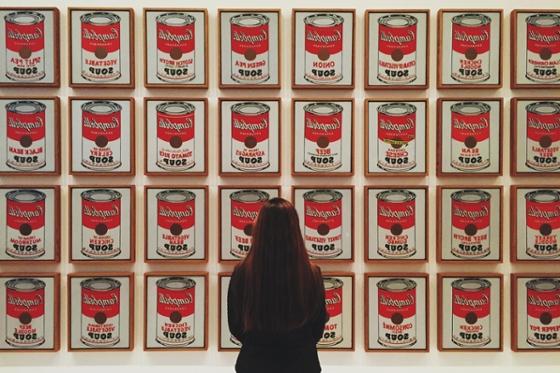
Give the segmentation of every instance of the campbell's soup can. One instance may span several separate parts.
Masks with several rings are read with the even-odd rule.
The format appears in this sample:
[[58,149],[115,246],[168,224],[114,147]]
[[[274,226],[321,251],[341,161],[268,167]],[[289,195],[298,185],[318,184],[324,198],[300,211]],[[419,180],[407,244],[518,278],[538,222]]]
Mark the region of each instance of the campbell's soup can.
[[6,59],[6,77],[11,80],[15,81],[26,82],[38,81],[44,78],[46,74],[45,69],[45,36],[44,32],[45,16],[40,13],[32,11],[15,11],[4,16],[5,25]]
[[488,280],[476,278],[455,279],[451,284],[452,288],[452,342],[461,347],[480,347],[486,345],[491,342],[490,317],[491,305],[490,301],[491,289],[491,284]]
[[526,282],[527,294],[527,343],[535,347],[541,348],[554,347],[560,346],[560,280],[549,278],[538,278]]
[[92,259],[105,259],[115,257],[121,253],[121,193],[115,190],[105,189],[94,189],[81,192],[82,208],[82,242],[81,253],[86,256]]
[[452,44],[451,67],[451,78],[461,83],[479,83],[490,79],[490,61],[491,18],[485,15],[474,13],[456,15],[452,19]]
[[13,347],[20,348],[26,348],[37,347],[45,342],[45,282],[38,279],[28,278],[16,278],[5,281],[6,295],[6,302],[5,306],[6,314],[5,327],[5,342]]
[[451,107],[451,166],[456,169],[464,172],[475,171],[479,171],[490,166],[490,115],[491,107],[485,103],[473,101],[455,103]]
[[489,255],[491,250],[490,241],[491,196],[488,192],[476,189],[455,191],[451,195],[451,223],[452,228],[451,237],[451,253],[458,258],[467,259],[477,259],[485,257]]
[[230,336],[230,342],[239,347],[243,346],[242,345],[242,344],[235,336],[231,335]]
[[343,106],[333,103],[311,103],[304,106],[304,158],[303,165],[308,168],[314,171],[332,171],[342,167],[342,156],[341,152],[342,144],[342,122]]
[[185,171],[195,166],[195,106],[189,103],[180,101],[163,102],[156,106],[157,139],[158,149],[157,166],[167,171]]
[[526,17],[527,29],[526,73],[527,79],[539,83],[551,83],[560,81],[560,15],[551,13],[539,13]]
[[101,83],[114,81],[121,77],[121,18],[116,14],[108,12],[92,12],[83,14],[80,18],[81,24],[81,51],[82,55],[81,68],[81,75],[83,79],[93,82]]
[[378,38],[378,62],[377,75],[379,80],[388,84],[407,84],[416,80],[417,76],[417,27],[418,19],[414,16],[403,14],[389,14],[378,18],[379,33]]
[[312,14],[304,18],[305,30],[305,68],[304,78],[311,83],[320,84],[330,84],[338,82],[343,79],[343,28],[344,18],[339,15],[333,14]]
[[417,341],[417,319],[416,282],[410,279],[398,278],[380,280],[377,284],[378,292],[378,343],[386,347],[393,348],[401,348],[413,346]]
[[195,78],[195,18],[191,15],[184,13],[173,12],[157,15],[156,20],[157,44],[157,77],[164,82],[173,83],[182,83],[190,81]]
[[110,278],[97,277],[83,280],[80,282],[81,290],[81,334],[80,341],[87,346],[94,348],[99,348],[113,346],[120,342],[120,291],[121,285],[120,281]]
[[231,108],[231,166],[242,171],[259,171],[265,169],[270,166],[269,136],[270,134],[270,107],[264,103],[254,102],[244,102],[235,104]]
[[329,315],[329,319],[325,324],[323,336],[318,342],[318,346],[333,346],[342,342],[343,338],[342,311],[343,311],[343,283],[341,279],[330,277],[324,277],[325,299],[327,314]]
[[156,284],[157,290],[157,326],[156,341],[165,346],[174,347],[190,345],[195,339],[195,289],[196,283],[193,279],[186,277],[168,277],[157,280]]
[[343,195],[339,191],[327,189],[306,191],[303,196],[304,202],[305,241],[308,253],[311,258],[333,258],[342,254],[342,199]]
[[560,256],[559,240],[560,238],[560,192],[556,190],[550,190],[543,189],[525,193],[526,205],[526,254],[536,259],[552,259]]
[[252,240],[253,225],[261,208],[265,202],[269,200],[270,196],[267,192],[259,190],[240,190],[230,194],[231,208],[231,248],[230,253],[235,257],[240,258],[244,258],[247,254],[251,246]]
[[270,79],[269,42],[270,35],[269,30],[269,26],[270,18],[263,14],[259,14],[248,13],[234,16],[230,18],[231,34],[231,79],[239,83],[246,84],[255,84],[264,82]]
[[6,152],[6,165],[9,167],[19,171],[31,171],[39,169],[46,165],[46,158],[45,154],[46,150],[45,136],[46,132],[46,105],[37,101],[30,101],[24,100],[11,102],[6,105],[6,137],[7,141]]
[[45,254],[45,206],[46,194],[40,191],[28,189],[18,189],[6,193],[6,254],[17,259],[32,259],[40,257]]
[[416,166],[416,106],[408,103],[399,103],[395,102],[381,105],[377,108],[378,116],[378,167],[389,172],[395,172],[408,171]]
[[184,190],[164,190],[156,194],[157,203],[158,239],[156,252],[161,256],[167,258],[183,258],[191,256],[195,253],[195,203],[196,195],[190,191]]
[[544,101],[545,102],[536,102],[526,106],[527,118],[527,138],[526,149],[527,147],[526,165],[534,170],[548,172],[560,169],[560,103]]
[[109,171],[117,168],[121,166],[121,142],[122,120],[121,116],[122,108],[118,103],[110,101],[90,101],[81,105],[82,115],[82,166],[95,171]]
[[410,257],[417,253],[416,244],[416,194],[412,191],[401,189],[393,189],[380,192],[376,194],[377,202],[377,229],[378,243],[377,252],[386,259],[401,259]]

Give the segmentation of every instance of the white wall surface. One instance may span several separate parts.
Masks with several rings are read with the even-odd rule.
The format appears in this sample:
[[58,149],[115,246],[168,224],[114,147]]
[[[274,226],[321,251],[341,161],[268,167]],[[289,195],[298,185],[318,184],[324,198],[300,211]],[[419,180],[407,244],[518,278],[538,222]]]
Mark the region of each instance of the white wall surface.
[[[320,357],[326,372],[406,371],[431,372],[449,371],[466,372],[491,370],[560,372],[560,353],[512,353],[510,349],[510,288],[509,273],[514,272],[551,272],[560,270],[558,264],[509,264],[509,185],[527,183],[541,184],[556,183],[558,179],[545,178],[509,177],[510,100],[511,96],[560,96],[560,90],[519,90],[512,92],[509,87],[510,61],[510,10],[516,8],[560,8],[559,0],[472,0],[467,2],[458,0],[394,0],[387,2],[356,0],[336,1],[314,0],[284,0],[280,2],[264,2],[260,0],[208,0],[204,1],[166,0],[118,0],[104,3],[81,0],[63,1],[28,0],[24,3],[2,1],[2,6],[57,6],[61,12],[61,71],[62,85],[61,89],[0,89],[0,95],[59,95],[62,100],[62,177],[1,177],[0,184],[62,184],[62,213],[68,209],[68,189],[65,185],[101,181],[90,177],[73,177],[68,175],[68,145],[67,96],[79,95],[133,96],[136,100],[136,177],[112,177],[106,180],[111,184],[134,183],[137,187],[137,262],[133,264],[114,264],[102,266],[68,264],[68,216],[62,215],[62,262],[58,265],[43,265],[35,271],[57,271],[62,274],[61,335],[61,351],[57,353],[0,353],[0,371],[30,371],[31,365],[34,372],[73,371],[79,365],[81,373],[118,370],[153,371],[153,366],[160,366],[167,371],[218,372],[231,372],[237,353],[217,352],[218,272],[231,270],[232,264],[218,264],[218,203],[217,186],[252,182],[244,178],[219,178],[218,173],[218,97],[274,97],[278,95],[282,97],[282,176],[278,178],[261,178],[258,183],[283,185],[283,197],[290,198],[292,185],[333,184],[355,185],[355,263],[347,265],[324,265],[323,270],[343,270],[356,272],[355,335],[355,352],[321,352]],[[459,97],[504,97],[504,176],[470,179],[470,183],[504,185],[504,263],[499,265],[487,264],[437,264],[435,249],[435,188],[437,184],[460,185],[464,180],[449,178],[436,179],[436,97]],[[136,275],[135,348],[133,352],[71,353],[66,351],[67,290],[66,273],[91,270],[135,271]],[[68,89],[68,29],[67,6],[92,6],[96,5],[132,7],[135,11],[136,86],[135,90],[103,89]],[[431,8],[430,25],[430,88],[426,91],[364,91],[364,9],[377,8]],[[327,6],[357,8],[355,91],[292,91],[290,86],[291,68],[291,7],[323,7]],[[436,90],[437,9],[442,8],[465,8],[504,8],[503,53],[503,88],[496,90]],[[494,271],[504,273],[504,351],[484,353],[442,353],[437,351],[436,273],[454,271],[483,272]],[[142,7],[207,7],[209,11],[209,56],[210,86],[209,90],[181,89],[144,89],[143,84],[143,32]],[[142,352],[143,298],[143,272],[155,270],[204,270],[210,272],[209,303],[209,347],[207,352]],[[430,273],[430,353],[364,353],[364,287],[363,272],[409,271]],[[217,73],[218,32],[217,8],[258,7],[282,7],[282,87],[281,91],[241,90],[218,90]],[[144,133],[142,99],[146,96],[166,96],[177,95],[209,98],[209,177],[143,177],[143,137]],[[206,185],[210,187],[209,219],[210,223],[209,261],[208,265],[147,265],[142,262],[144,246],[143,217],[143,185],[180,184]],[[425,178],[368,178],[364,177],[363,100],[367,98],[429,98],[429,176]],[[355,97],[355,176],[347,178],[290,177],[290,101],[292,97]],[[428,185],[430,202],[429,264],[364,264],[364,203],[363,186],[383,184]],[[29,270],[27,265],[0,265],[0,272]]]

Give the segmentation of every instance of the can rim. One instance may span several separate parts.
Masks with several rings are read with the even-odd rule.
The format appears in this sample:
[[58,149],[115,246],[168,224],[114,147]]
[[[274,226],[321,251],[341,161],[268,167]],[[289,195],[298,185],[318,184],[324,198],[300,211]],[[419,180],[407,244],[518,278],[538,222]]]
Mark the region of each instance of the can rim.
[[[35,203],[39,201],[42,201],[46,199],[46,194],[43,192],[38,190],[30,189],[15,189],[17,190],[12,190],[10,191],[5,194],[7,199],[13,201],[15,201],[19,203]],[[24,193],[26,194],[30,194],[35,196],[37,197],[31,200],[16,200],[17,196]]]
[[[556,27],[560,26],[560,15],[553,13],[537,13],[526,17],[525,21],[527,24],[534,25],[538,27],[546,28],[551,27]],[[556,22],[555,23],[549,24],[537,24],[538,19],[539,20],[543,18],[548,18],[552,19]]]
[[[42,289],[46,288],[46,283],[40,279],[27,277],[19,277],[17,278],[13,278],[5,282],[5,287],[11,290],[15,290],[19,292],[31,292]],[[32,288],[17,288],[18,283],[29,283],[35,286]]]
[[[190,14],[186,13],[176,12],[168,12],[160,14],[156,17],[156,22],[163,24],[167,26],[176,27],[182,27],[190,25],[195,23],[195,17]],[[168,21],[171,18],[176,18],[181,19],[184,21],[179,24],[169,24]]]
[[[85,112],[91,113],[97,115],[110,115],[122,111],[122,106],[114,101],[104,100],[94,100],[86,102],[81,105],[81,110]],[[110,111],[102,112],[98,112],[92,111],[92,108],[98,106],[103,106],[107,107],[111,109]]]
[[[246,116],[255,116],[270,112],[270,106],[261,102],[253,101],[247,101],[241,102],[232,105],[230,110],[235,113],[240,114]],[[254,107],[260,110],[257,112],[244,112],[243,110],[250,107]]]
[[[317,203],[330,203],[335,202],[341,200],[343,196],[342,193],[336,190],[330,189],[313,189],[315,190],[310,190],[304,193],[303,196],[304,200],[311,201]],[[330,195],[332,198],[328,200],[314,200],[313,197],[317,195],[320,194]]]
[[323,277],[323,281],[325,289],[326,290],[330,290],[335,289],[342,288],[344,283],[343,282],[340,278],[332,277]]
[[[539,115],[556,115],[560,113],[560,104],[559,102],[551,101],[537,101],[539,102],[534,102],[526,106],[526,111]],[[537,109],[544,106],[554,108],[555,112],[538,112]]]
[[[412,26],[417,24],[419,20],[415,17],[409,14],[394,13],[392,14],[388,14],[379,18],[378,20],[378,24],[391,28],[404,28]],[[407,21],[407,24],[401,25],[390,25],[388,22],[393,19],[395,19],[396,18],[403,19]]]
[[[304,18],[304,22],[306,25],[310,25],[314,27],[322,28],[326,28],[340,25],[344,22],[344,18],[338,14],[330,13],[317,13],[309,15]],[[333,20],[333,24],[319,24],[313,23],[319,18],[328,18]]]
[[[188,289],[195,288],[196,282],[192,278],[185,276],[171,276],[169,277],[161,278],[156,281],[156,287],[169,290],[174,290],[176,291]],[[169,284],[173,282],[178,283],[182,283],[185,285],[182,287],[170,287]]]
[[[330,102],[315,102],[307,104],[303,107],[303,110],[317,116],[329,116],[340,113],[343,111],[343,107],[340,105],[336,103]],[[331,112],[325,113],[327,112],[318,112],[316,109],[320,107],[328,107],[332,109]]]
[[[387,278],[377,282],[376,286],[380,289],[391,292],[405,292],[417,288],[417,283],[411,279],[407,278]],[[405,288],[395,289],[397,288],[391,289],[388,287],[393,283],[403,283],[405,286]]]
[[[464,101],[453,104],[450,108],[450,111],[465,116],[475,116],[483,114],[490,112],[491,108],[488,104],[478,101]],[[475,107],[479,109],[479,112],[465,112],[463,109],[467,107]]]
[[[89,189],[82,192],[81,191],[81,195],[82,199],[95,202],[107,202],[121,199],[122,195],[119,191],[111,189],[106,189],[100,188],[102,189]],[[101,200],[99,199],[93,199],[92,195],[96,195],[94,194],[105,194],[110,196],[111,198]]]
[[[484,14],[478,13],[465,13],[454,16],[452,19],[452,23],[460,25],[464,27],[468,27],[475,28],[479,27],[484,26],[491,23],[491,18],[488,16]],[[482,23],[476,24],[466,24],[464,23],[464,19],[480,19]]]
[[[560,201],[560,191],[552,189],[538,189],[526,193],[525,198],[529,201],[537,203],[547,203],[556,202]],[[555,198],[552,200],[538,200],[536,197],[541,194],[544,194],[553,196]]]
[[[80,20],[83,23],[88,23],[97,26],[111,25],[113,24],[120,23],[121,17],[115,13],[100,11],[85,13],[81,15]],[[108,21],[103,23],[97,22],[98,23],[91,21],[96,18],[104,18]]]
[[[395,117],[406,116],[417,112],[417,108],[416,106],[406,102],[389,102],[391,103],[387,103],[380,105],[377,109],[378,113],[381,113],[390,116]],[[388,109],[389,110],[398,107],[402,107],[406,108],[406,111],[401,113],[389,113]]]
[[[399,203],[408,202],[416,199],[416,194],[413,192],[409,190],[403,189],[387,189],[389,190],[384,190],[376,194],[376,198],[383,201],[383,202],[392,203]],[[390,195],[402,195],[406,198],[399,200],[389,200],[386,198]]]
[[[32,25],[37,24],[45,20],[45,15],[41,13],[32,11],[17,11],[6,14],[4,17],[5,22],[20,25]],[[33,17],[33,21],[29,22],[17,22],[15,18],[21,16]]]
[[[182,115],[189,114],[195,111],[195,106],[189,102],[181,101],[168,101],[156,105],[156,112],[162,113],[168,115],[178,115],[176,116]],[[184,109],[183,111],[179,112],[167,111],[171,107],[180,107]]]
[[[20,100],[16,101],[12,101],[5,105],[6,110],[12,112],[19,114],[34,114],[47,111],[46,110],[46,105],[43,103],[38,101],[32,100]],[[17,110],[18,105],[19,106],[24,106],[22,105],[31,106],[35,108],[35,110],[31,112],[22,112]]]
[[[269,24],[270,18],[264,14],[254,13],[241,13],[243,14],[238,14],[230,18],[230,24],[235,25],[242,27],[252,28],[261,26]],[[241,21],[246,19],[256,19],[260,22],[253,24],[241,24]]]
[[[80,286],[83,288],[94,291],[105,292],[111,291],[121,287],[121,282],[116,279],[107,277],[94,277],[85,279],[80,282]],[[98,283],[105,283],[110,286],[106,288],[94,288],[93,285]]]
[[[491,284],[489,280],[481,278],[459,278],[452,282],[451,286],[456,289],[468,292],[477,292],[491,287]],[[465,287],[464,284],[476,284],[481,285],[477,288],[473,288]]]
[[[474,204],[490,200],[492,195],[486,191],[479,189],[464,189],[456,191],[451,194],[451,199],[464,203],[470,203]],[[475,195],[481,197],[477,200],[467,200],[463,198],[466,195]]]
[[[555,292],[560,290],[560,280],[556,278],[538,278],[527,281],[524,285],[529,289],[539,292]],[[543,283],[553,284],[554,288],[540,289],[538,287],[538,286]]]
[[[230,199],[238,202],[245,203],[252,203],[265,202],[270,199],[270,194],[262,190],[252,189],[245,189],[239,190],[234,192],[230,194]],[[255,195],[259,198],[256,200],[242,200],[241,198],[246,195]]]
[[[157,193],[156,195],[156,199],[170,203],[182,203],[191,201],[195,200],[196,196],[194,193],[188,190],[169,189],[167,190],[163,190]],[[167,197],[171,195],[181,195],[185,197],[181,200],[171,200]]]

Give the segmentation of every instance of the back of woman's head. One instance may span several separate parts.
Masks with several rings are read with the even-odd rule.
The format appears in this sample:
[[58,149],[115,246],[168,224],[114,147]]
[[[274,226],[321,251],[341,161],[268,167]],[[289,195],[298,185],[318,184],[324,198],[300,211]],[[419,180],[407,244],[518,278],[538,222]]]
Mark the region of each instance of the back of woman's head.
[[242,265],[245,275],[243,305],[245,330],[278,331],[283,331],[295,328],[303,324],[313,311],[315,283],[313,273],[305,247],[300,228],[297,212],[291,203],[281,198],[275,198],[266,202],[259,212],[253,231],[251,249]]

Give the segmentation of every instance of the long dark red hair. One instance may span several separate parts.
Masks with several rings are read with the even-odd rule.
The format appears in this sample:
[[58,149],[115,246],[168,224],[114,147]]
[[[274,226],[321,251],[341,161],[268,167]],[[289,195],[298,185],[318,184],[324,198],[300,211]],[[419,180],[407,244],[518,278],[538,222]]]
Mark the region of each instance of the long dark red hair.
[[288,331],[303,325],[310,316],[316,303],[317,279],[307,253],[301,232],[297,212],[291,203],[281,198],[273,198],[265,203],[261,209],[254,225],[251,249],[241,266],[245,275],[242,304],[244,331],[260,331],[277,332]]

